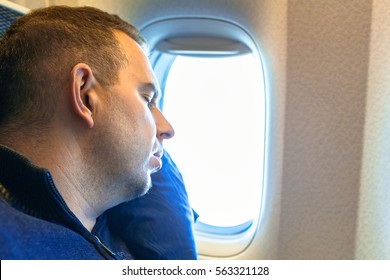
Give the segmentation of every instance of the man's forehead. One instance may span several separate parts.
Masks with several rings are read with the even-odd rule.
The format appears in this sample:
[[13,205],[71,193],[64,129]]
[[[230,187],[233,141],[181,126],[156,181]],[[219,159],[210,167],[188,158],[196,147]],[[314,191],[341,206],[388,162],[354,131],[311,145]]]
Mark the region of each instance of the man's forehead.
[[144,55],[143,56],[147,57],[147,53],[145,49],[136,42],[135,40],[125,33],[119,30],[113,30],[114,34],[122,50],[123,51],[129,53],[141,53]]

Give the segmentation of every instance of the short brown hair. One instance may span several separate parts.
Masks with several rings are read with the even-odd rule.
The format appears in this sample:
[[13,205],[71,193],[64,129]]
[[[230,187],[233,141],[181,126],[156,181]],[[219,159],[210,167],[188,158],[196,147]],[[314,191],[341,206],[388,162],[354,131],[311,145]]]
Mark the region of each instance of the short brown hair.
[[22,125],[43,124],[50,120],[54,113],[57,105],[57,94],[67,83],[70,71],[78,63],[84,62],[92,68],[96,78],[103,86],[107,87],[117,80],[117,73],[120,67],[125,64],[126,57],[121,50],[113,31],[118,30],[124,32],[141,46],[146,48],[146,43],[135,27],[116,16],[91,7],[77,7],[53,6],[48,8],[38,9],[17,19],[11,26],[0,40],[0,127],[15,122]]

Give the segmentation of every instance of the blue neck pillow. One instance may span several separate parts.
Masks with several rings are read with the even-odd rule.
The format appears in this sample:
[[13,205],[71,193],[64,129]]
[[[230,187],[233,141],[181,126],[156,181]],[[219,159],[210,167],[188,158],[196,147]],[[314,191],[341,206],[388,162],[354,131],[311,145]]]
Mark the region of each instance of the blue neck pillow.
[[117,235],[125,241],[135,259],[148,260],[192,260],[197,259],[197,253],[194,238],[193,228],[197,215],[190,207],[187,194],[182,176],[177,167],[165,150],[162,158],[163,166],[161,170],[152,175],[152,187],[147,194],[141,197],[114,207],[107,212],[107,221],[109,226],[113,233]]

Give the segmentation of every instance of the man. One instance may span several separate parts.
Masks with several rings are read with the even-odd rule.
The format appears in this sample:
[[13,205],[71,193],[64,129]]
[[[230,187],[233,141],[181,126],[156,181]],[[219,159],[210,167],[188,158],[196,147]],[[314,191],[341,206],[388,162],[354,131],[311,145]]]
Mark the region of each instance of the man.
[[135,28],[117,17],[93,8],[51,7],[37,10],[18,19],[3,36],[0,45],[0,230],[0,257],[15,259],[113,259],[132,258],[125,244],[109,231],[104,220],[103,212],[121,203],[141,196],[147,192],[151,184],[150,174],[161,168],[163,141],[174,136],[174,130],[157,108],[158,84],[145,53],[145,42]]

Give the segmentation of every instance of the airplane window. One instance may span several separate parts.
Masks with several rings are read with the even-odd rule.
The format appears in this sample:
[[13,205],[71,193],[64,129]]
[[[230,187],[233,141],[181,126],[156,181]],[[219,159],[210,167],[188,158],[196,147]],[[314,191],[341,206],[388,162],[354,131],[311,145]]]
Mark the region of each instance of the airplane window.
[[260,63],[251,53],[237,56],[209,57],[177,56],[171,67],[166,82],[164,94],[164,113],[175,129],[175,137],[171,140],[164,143],[166,148],[179,166],[185,181],[191,205],[199,215],[198,223],[222,229],[238,228],[242,225],[250,225],[258,213],[261,197],[263,174],[265,107],[264,82],[262,70]]

